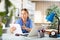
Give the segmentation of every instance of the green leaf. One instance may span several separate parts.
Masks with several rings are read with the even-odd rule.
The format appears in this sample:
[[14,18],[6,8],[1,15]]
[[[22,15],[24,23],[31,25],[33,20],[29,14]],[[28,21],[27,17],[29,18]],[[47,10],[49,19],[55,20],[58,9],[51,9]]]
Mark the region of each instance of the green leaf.
[[5,0],[5,4],[9,7],[13,6],[12,5],[12,4],[9,0]]
[[2,12],[0,12],[0,16],[5,16],[6,15],[6,11]]
[[6,18],[3,18],[2,21],[4,24],[7,22]]

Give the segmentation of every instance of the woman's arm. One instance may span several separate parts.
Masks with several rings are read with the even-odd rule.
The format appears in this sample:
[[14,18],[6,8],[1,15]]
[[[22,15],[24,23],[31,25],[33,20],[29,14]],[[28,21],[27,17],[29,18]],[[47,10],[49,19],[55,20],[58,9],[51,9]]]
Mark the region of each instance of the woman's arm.
[[33,22],[30,20],[29,28],[26,28],[27,31],[30,32],[33,26]]
[[[30,22],[28,27],[26,27],[25,23],[22,27],[22,29],[27,31],[30,32],[32,28],[32,21],[30,19],[29,22]],[[27,23],[27,25],[28,25],[28,24]]]

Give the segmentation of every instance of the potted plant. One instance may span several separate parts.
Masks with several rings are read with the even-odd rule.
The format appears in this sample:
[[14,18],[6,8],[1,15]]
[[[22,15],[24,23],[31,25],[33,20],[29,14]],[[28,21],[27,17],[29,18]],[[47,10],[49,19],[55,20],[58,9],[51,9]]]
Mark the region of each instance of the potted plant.
[[[2,27],[3,29],[3,27],[2,23],[6,24],[7,20],[7,18],[6,17],[9,12],[9,9],[8,8],[12,6],[12,4],[9,0],[5,0],[5,11],[0,11],[0,20],[1,18],[0,23],[0,38],[1,38],[3,31]],[[11,9],[10,13],[10,17],[9,15],[8,17],[10,21],[13,13]],[[0,4],[2,1],[0,0]]]
[[[59,16],[60,18],[60,9],[57,5],[54,5],[50,6],[47,10],[47,17],[51,12],[55,12],[58,18]],[[54,17],[54,21],[52,22],[50,27],[49,28],[53,29],[57,29],[58,21],[56,17]]]

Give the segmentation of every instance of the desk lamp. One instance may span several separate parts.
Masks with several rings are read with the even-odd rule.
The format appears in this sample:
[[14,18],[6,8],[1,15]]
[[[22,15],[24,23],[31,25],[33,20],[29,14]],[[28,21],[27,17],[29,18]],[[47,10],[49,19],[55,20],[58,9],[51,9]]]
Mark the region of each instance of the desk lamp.
[[59,31],[60,21],[55,12],[51,12],[50,15],[46,16],[47,21],[53,22],[55,16],[58,20],[58,30],[57,37],[60,37]]

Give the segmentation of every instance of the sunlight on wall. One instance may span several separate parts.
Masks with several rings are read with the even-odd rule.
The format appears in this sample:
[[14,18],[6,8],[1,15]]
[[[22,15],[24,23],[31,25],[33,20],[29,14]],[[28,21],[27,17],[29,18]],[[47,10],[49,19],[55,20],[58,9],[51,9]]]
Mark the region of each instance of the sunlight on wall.
[[35,11],[34,16],[34,23],[42,23],[42,15],[40,11]]

